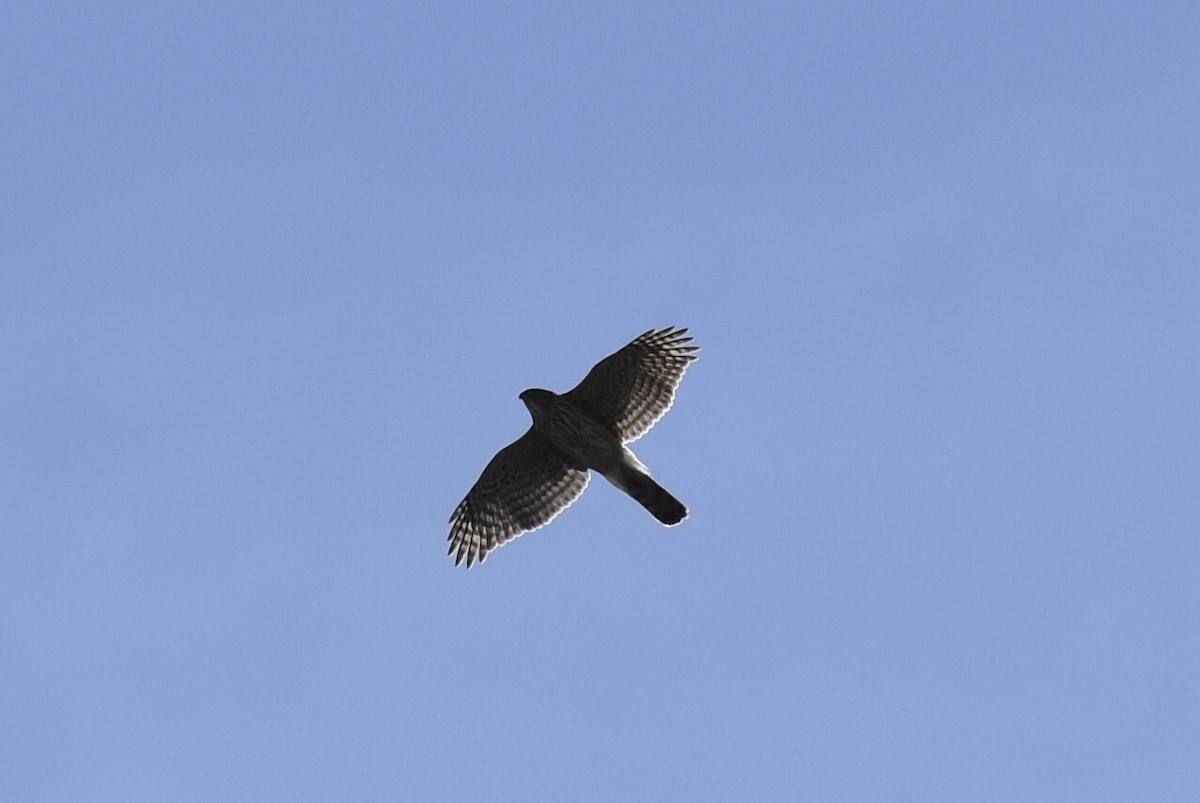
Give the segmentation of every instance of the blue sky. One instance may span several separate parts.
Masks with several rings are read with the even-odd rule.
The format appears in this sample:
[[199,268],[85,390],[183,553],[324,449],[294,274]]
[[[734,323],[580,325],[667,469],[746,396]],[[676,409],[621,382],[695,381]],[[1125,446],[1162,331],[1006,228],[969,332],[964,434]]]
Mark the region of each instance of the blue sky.
[[[115,8],[24,2],[3,12],[0,231],[0,791],[19,801],[501,800],[1196,801],[1200,792],[1200,80],[1195,3],[901,4],[124,4]],[[638,454],[693,513],[670,531],[602,481],[546,529],[516,540],[467,573],[445,556],[446,518],[493,454],[527,428],[522,388],[569,389],[593,363],[651,326],[689,325],[703,349],[670,413],[638,446]]]

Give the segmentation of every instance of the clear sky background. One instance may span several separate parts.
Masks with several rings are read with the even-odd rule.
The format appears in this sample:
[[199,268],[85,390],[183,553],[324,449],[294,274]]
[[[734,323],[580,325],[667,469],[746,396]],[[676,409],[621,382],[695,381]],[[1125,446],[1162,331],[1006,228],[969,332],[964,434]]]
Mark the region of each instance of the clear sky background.
[[[32,2],[6,7],[0,27],[0,381],[0,797],[14,801],[510,800],[1197,801],[1200,783],[1200,7],[1183,3],[317,4],[119,4],[119,8]],[[601,480],[549,527],[517,540],[468,573],[445,556],[448,516],[493,454],[527,428],[522,388],[568,389],[598,360],[647,328],[689,325],[703,349],[670,413],[638,446],[638,454],[693,513],[670,531]]]

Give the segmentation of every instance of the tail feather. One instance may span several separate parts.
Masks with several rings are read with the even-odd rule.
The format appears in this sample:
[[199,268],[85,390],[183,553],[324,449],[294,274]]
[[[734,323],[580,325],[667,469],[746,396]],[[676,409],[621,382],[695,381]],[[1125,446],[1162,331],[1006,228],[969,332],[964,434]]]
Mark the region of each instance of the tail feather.
[[622,489],[649,511],[658,521],[667,526],[675,525],[688,516],[688,510],[682,503],[647,474],[628,469],[623,478]]

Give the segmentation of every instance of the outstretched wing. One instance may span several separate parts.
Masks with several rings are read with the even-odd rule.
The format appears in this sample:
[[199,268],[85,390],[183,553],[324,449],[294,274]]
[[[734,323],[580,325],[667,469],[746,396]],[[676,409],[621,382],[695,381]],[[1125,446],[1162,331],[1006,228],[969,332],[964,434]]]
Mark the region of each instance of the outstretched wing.
[[626,443],[636,440],[647,432],[671,407],[676,390],[690,362],[696,359],[697,346],[691,345],[692,338],[686,334],[688,330],[669,327],[661,330],[649,330],[618,351],[599,362],[575,388],[563,395],[605,424]]
[[522,534],[547,524],[581,495],[589,482],[589,474],[568,464],[563,456],[531,427],[523,436],[497,453],[450,518],[449,554],[454,555],[456,565],[466,560],[468,568],[476,561],[482,562],[490,551]]

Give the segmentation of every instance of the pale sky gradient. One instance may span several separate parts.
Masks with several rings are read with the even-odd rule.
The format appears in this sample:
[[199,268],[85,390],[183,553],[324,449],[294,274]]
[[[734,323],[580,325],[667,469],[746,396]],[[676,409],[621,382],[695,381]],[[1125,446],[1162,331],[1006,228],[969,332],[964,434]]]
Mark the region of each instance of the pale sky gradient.
[[[0,382],[0,798],[15,801],[521,800],[1200,801],[1200,5],[1180,3],[555,3],[119,4],[118,8],[40,2],[12,4],[0,16]],[[638,455],[693,513],[670,531],[601,480],[548,528],[518,539],[468,573],[445,556],[448,516],[493,454],[527,428],[522,388],[569,389],[592,364],[648,327],[690,326],[702,350],[671,413],[638,445]]]

